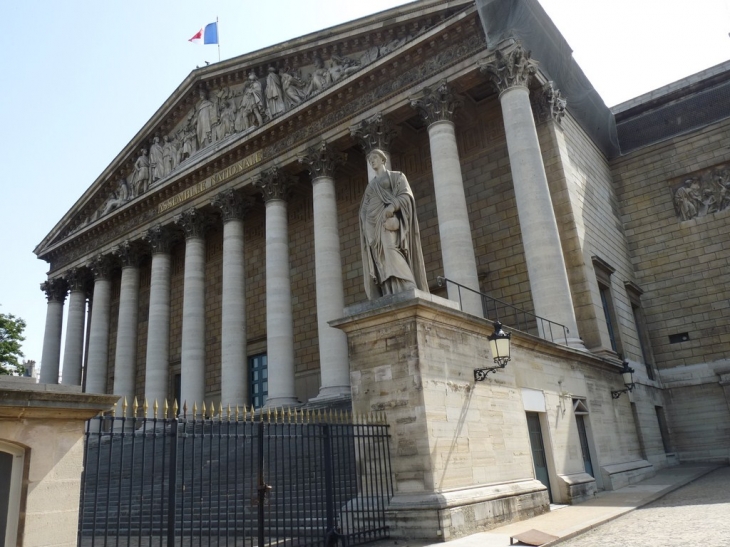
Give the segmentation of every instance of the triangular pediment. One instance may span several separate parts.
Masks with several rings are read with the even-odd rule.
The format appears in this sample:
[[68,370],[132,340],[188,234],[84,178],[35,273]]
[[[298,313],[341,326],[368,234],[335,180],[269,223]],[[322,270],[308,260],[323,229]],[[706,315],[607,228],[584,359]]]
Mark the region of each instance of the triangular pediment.
[[458,14],[473,8],[473,2],[466,0],[451,2],[426,0],[412,3],[193,71],[36,248],[35,253],[40,257],[104,220],[117,215],[130,215],[135,203],[206,162],[214,151],[246,140],[248,135],[267,125],[273,125],[295,111],[302,111],[340,83],[361,76],[382,59],[401,53],[433,29]]

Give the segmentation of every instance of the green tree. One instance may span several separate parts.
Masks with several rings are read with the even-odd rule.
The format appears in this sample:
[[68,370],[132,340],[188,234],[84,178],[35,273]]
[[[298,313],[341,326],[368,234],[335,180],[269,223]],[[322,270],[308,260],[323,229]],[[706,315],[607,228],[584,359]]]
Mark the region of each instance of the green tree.
[[0,313],[0,375],[22,374],[24,370],[18,359],[24,356],[21,350],[21,343],[26,338],[22,335],[26,325],[25,321],[21,318],[18,318],[11,314],[4,314]]

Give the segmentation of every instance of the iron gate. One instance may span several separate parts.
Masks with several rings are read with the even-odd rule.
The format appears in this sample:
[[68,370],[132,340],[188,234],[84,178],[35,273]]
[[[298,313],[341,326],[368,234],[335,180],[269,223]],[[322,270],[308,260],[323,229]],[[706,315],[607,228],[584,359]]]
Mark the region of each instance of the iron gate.
[[216,416],[207,417],[203,416],[158,418],[100,416],[89,421],[87,427],[80,507],[79,546],[138,545],[259,545],[354,545],[388,537],[384,510],[392,494],[388,425],[374,416],[355,418],[344,412],[296,411],[265,413],[219,411]]

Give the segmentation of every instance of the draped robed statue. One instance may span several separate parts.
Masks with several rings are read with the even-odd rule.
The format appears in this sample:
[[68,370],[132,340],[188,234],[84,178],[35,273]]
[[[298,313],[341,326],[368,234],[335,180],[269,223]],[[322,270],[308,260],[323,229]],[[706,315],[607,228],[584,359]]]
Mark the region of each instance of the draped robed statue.
[[389,171],[385,167],[387,157],[381,150],[375,149],[368,156],[368,162],[376,174],[369,182],[363,197],[359,213],[364,279],[366,294],[370,300],[412,289],[428,291],[414,197],[405,175],[396,171]]

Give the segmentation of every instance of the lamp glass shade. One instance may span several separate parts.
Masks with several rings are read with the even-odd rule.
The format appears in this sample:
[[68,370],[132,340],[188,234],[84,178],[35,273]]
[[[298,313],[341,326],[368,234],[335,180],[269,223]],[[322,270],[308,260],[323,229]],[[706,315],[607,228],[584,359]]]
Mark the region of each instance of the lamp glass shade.
[[624,385],[629,385],[633,383],[633,376],[632,372],[634,372],[630,370],[628,371],[623,371],[622,374]]
[[492,335],[488,337],[491,352],[495,362],[500,361],[504,364],[510,360],[510,341],[511,335],[504,332],[504,331],[500,322],[495,322],[495,329]]

